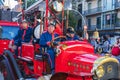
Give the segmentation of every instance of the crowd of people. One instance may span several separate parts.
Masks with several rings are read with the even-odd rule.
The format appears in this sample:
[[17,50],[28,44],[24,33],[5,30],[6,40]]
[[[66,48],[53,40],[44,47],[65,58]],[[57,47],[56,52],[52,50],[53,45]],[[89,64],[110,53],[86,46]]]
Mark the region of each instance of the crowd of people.
[[92,37],[90,39],[90,43],[94,46],[95,52],[96,53],[100,53],[98,54],[104,55],[108,53],[114,55],[112,56],[119,57],[120,55],[120,37],[115,38],[114,44],[111,40],[111,37],[109,35],[105,35],[100,38],[96,38]]

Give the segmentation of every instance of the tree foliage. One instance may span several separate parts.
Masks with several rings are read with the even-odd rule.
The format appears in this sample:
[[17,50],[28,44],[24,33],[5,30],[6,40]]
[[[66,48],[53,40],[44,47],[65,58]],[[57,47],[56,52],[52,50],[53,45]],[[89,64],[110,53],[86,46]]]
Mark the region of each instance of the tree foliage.
[[27,0],[27,7],[31,6],[32,4],[36,2],[36,0]]
[[21,0],[23,1],[23,8],[25,8],[25,6],[29,7],[30,6],[37,1],[39,0],[27,0],[27,1],[27,6],[25,2],[26,2],[25,0]]
[[[69,17],[68,22],[69,20],[68,25],[69,26],[74,27],[74,29],[77,25],[78,19],[79,17],[75,15],[75,13],[71,11],[69,11]],[[65,10],[65,15],[67,15],[67,12]]]

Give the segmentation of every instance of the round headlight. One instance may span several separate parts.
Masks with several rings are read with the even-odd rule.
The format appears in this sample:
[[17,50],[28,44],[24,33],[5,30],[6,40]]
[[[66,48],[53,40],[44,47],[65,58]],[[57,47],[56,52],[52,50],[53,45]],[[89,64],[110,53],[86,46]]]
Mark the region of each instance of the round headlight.
[[104,67],[103,66],[99,66],[96,71],[96,74],[98,78],[100,78],[104,76],[105,70],[104,72]]

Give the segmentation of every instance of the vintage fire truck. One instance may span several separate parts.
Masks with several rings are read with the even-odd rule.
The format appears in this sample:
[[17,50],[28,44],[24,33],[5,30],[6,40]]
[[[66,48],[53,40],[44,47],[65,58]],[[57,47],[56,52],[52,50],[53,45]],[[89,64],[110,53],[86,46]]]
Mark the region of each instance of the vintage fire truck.
[[[35,40],[33,40],[33,43],[23,43],[21,47],[18,51],[19,56],[14,56],[14,54],[9,48],[9,43],[12,38],[16,35],[19,28],[17,23],[10,22],[6,22],[2,21],[4,22],[0,22],[1,29],[1,33],[2,35],[0,39],[0,74],[1,80],[47,80],[46,77],[46,76],[50,78],[47,79],[50,80],[119,80],[119,64],[118,60],[108,54],[107,54],[104,56],[103,57],[94,53],[94,48],[86,41],[68,41],[64,40],[66,39],[64,35],[58,37],[51,41],[51,46],[54,48],[56,57],[55,60],[55,73],[49,77],[49,74],[51,73],[50,66],[47,61],[51,59],[50,58],[48,54],[45,50],[40,50],[39,47],[40,49],[39,43]],[[47,29],[48,21],[48,12],[50,12],[55,18],[56,19],[55,15],[51,12],[51,10],[48,6],[48,0],[44,1],[46,4],[46,11],[45,15],[47,16],[44,20],[45,25],[44,25]],[[60,6],[61,8],[61,4],[64,4],[64,2],[60,1],[53,1],[52,9],[58,12],[59,12],[58,7],[56,7],[56,4]],[[59,37],[60,41],[55,44],[54,43],[56,39],[58,39]],[[62,20],[61,28],[62,30],[63,28],[63,22]]]

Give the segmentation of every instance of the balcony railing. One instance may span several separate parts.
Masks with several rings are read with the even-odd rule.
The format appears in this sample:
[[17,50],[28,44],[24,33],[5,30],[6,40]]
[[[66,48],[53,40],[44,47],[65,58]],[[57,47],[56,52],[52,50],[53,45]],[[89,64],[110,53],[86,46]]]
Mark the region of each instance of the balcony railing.
[[116,9],[119,9],[120,7],[120,1],[115,3],[117,4],[115,5]]
[[100,13],[102,12],[102,7],[96,7],[98,8],[91,9],[84,11],[84,15],[90,15]]
[[92,26],[88,26],[88,30],[96,30],[96,28],[99,30],[101,30],[101,25],[90,25]]
[[90,25],[92,26],[88,26],[88,30],[95,30],[97,26],[95,25]]
[[98,30],[107,30],[116,29],[120,29],[120,23],[118,22],[115,24],[111,25],[111,28],[110,25],[105,25],[107,26],[102,27],[98,25],[94,25],[88,26],[88,30],[90,31],[94,31],[97,27]]
[[115,28],[120,28],[120,22],[118,20],[115,25]]

